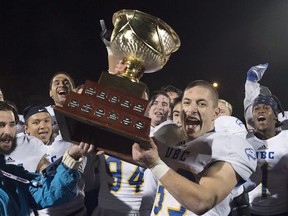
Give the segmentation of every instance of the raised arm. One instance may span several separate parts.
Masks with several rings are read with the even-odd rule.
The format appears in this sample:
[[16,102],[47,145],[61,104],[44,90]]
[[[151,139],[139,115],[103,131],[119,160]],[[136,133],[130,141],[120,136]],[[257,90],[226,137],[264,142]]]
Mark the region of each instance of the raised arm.
[[255,66],[252,67],[248,70],[245,85],[245,97],[243,102],[244,106],[244,115],[247,127],[249,129],[253,128],[254,125],[252,121],[252,105],[254,100],[260,93],[260,89],[261,87],[259,83],[258,83],[261,79],[268,66],[268,63],[264,64],[262,64]]

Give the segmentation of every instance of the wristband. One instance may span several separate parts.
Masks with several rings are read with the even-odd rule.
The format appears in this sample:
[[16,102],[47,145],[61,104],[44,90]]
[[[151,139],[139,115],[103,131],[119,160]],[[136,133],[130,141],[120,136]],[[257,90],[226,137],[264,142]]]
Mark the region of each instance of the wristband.
[[74,158],[70,156],[68,151],[67,149],[63,156],[62,161],[62,163],[68,167],[68,168],[73,169],[78,169],[82,161],[82,156],[78,161],[74,159]]
[[159,180],[167,173],[170,168],[161,160],[156,164],[156,165],[150,168],[151,172],[155,175],[155,177]]

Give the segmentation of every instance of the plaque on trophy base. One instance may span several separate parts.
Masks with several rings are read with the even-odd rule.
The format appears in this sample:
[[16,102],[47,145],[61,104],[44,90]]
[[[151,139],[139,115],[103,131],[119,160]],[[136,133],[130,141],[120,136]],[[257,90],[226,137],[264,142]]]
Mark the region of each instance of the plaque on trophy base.
[[151,119],[144,116],[145,110],[148,104],[148,101],[134,96],[128,95],[121,91],[104,86],[98,83],[87,80],[84,85],[82,93],[80,94],[74,92],[70,92],[63,107],[56,106],[54,109],[56,117],[63,139],[75,143],[84,142],[94,144],[98,150],[103,150],[108,154],[120,157],[125,160],[132,160],[131,156],[132,150],[132,144],[136,142],[145,148],[150,148],[149,137]]

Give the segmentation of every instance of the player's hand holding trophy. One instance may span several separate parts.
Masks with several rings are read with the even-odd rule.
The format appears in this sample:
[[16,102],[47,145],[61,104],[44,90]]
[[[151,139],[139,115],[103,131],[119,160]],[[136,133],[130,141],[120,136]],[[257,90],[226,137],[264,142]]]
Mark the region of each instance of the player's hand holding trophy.
[[57,120],[63,139],[75,143],[83,141],[94,144],[98,150],[102,150],[109,155],[131,162],[132,146],[133,142],[138,142],[145,148],[149,148],[150,119],[144,116],[148,101],[143,98],[147,89],[146,85],[139,81],[143,74],[155,72],[161,69],[167,62],[171,54],[177,50],[180,46],[180,40],[177,34],[170,26],[160,19],[149,14],[136,10],[131,10],[125,9],[114,13],[112,20],[114,27],[110,40],[110,47],[114,56],[126,65],[126,69],[122,72],[116,75],[106,72],[102,72],[98,83],[87,80],[84,85],[82,93],[78,94],[74,92],[70,92],[63,107],[55,107],[54,109]]

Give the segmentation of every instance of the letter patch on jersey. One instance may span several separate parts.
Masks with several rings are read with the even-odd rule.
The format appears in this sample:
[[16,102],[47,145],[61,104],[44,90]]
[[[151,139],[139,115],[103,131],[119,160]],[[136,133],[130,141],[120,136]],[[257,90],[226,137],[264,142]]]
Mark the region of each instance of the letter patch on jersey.
[[255,150],[252,148],[247,148],[246,147],[245,152],[249,160],[251,159],[255,161],[257,159],[256,156]]

